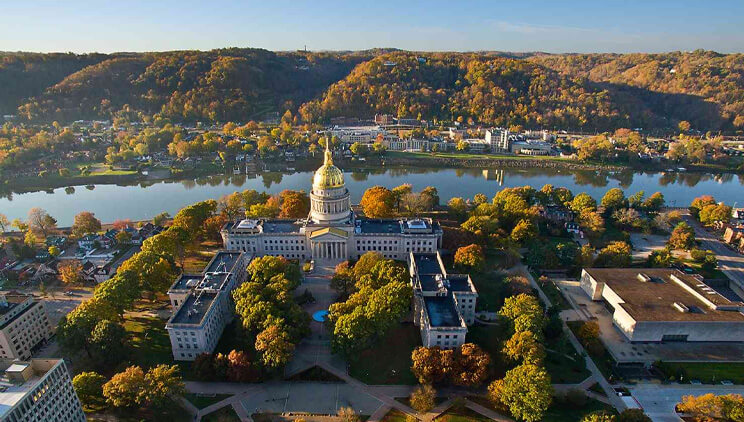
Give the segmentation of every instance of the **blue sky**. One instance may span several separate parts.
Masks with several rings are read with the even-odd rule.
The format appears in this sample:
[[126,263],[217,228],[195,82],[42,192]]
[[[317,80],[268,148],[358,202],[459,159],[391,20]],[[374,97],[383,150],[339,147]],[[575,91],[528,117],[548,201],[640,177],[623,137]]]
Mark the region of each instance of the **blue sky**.
[[723,52],[744,52],[744,1],[631,0],[557,1],[389,1],[385,0],[363,1],[195,1],[150,0],[96,1],[72,0],[60,1],[0,0],[0,51],[68,51],[79,52],[152,51],[233,47],[255,47],[273,50],[295,50],[306,46],[310,50],[354,50],[382,47],[427,51],[469,51],[484,50],[566,52],[655,52],[703,48]]

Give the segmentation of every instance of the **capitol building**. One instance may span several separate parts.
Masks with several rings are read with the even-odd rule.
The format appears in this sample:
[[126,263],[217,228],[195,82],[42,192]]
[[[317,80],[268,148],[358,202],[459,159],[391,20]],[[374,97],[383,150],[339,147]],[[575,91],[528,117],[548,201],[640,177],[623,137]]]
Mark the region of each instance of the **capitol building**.
[[434,253],[441,247],[442,231],[437,223],[427,218],[403,219],[374,219],[357,216],[351,208],[350,195],[345,185],[343,172],[333,164],[332,153],[326,148],[324,163],[314,174],[310,196],[310,212],[306,219],[247,219],[229,222],[222,228],[221,233],[225,249],[250,253],[256,256],[273,255],[303,261],[313,260],[329,264],[351,259],[357,259],[366,252],[373,251],[391,259],[408,260],[410,253]]

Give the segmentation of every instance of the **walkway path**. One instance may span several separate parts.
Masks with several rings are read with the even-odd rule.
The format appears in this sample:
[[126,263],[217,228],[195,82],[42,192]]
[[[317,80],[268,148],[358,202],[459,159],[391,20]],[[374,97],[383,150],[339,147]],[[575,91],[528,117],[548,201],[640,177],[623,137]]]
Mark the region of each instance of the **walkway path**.
[[[613,388],[604,376],[567,325],[565,321],[561,318],[563,329],[571,343],[581,356],[585,356],[586,367],[591,372],[594,379],[603,389],[611,405],[620,412],[626,409],[625,405],[622,401],[616,394]],[[527,278],[532,286],[538,291],[538,295],[549,308],[552,304],[539,285],[534,279],[526,266],[520,264],[522,274]]]

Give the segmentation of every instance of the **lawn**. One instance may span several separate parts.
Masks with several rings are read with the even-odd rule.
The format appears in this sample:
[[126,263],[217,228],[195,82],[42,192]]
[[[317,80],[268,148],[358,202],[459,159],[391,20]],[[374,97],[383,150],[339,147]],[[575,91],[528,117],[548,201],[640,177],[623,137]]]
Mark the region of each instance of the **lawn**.
[[492,420],[462,405],[454,405],[447,410],[447,411],[434,420],[444,422],[484,422]]
[[504,298],[510,294],[508,284],[504,282],[504,276],[498,273],[475,273],[470,275],[478,293],[477,310],[497,311],[503,304]]
[[212,397],[207,396],[203,396],[189,393],[183,395],[186,399],[199,409],[203,409],[211,405],[219,402],[233,396],[228,394],[216,394]]
[[231,406],[225,406],[216,411],[202,417],[201,420],[203,422],[240,422],[241,420]]
[[584,358],[580,356],[569,342],[565,334],[557,339],[547,341],[545,365],[546,369],[550,375],[553,383],[560,384],[578,383],[584,380],[590,375],[590,371],[586,368],[586,364]]
[[508,337],[510,333],[509,328],[506,324],[499,324],[497,325],[475,325],[468,327],[467,342],[474,343],[479,346],[491,356],[492,365],[491,366],[491,378],[501,379],[511,367],[501,359],[501,352],[503,343]]
[[411,323],[406,323],[393,328],[384,338],[379,340],[376,345],[363,351],[349,360],[349,371],[351,376],[367,384],[402,384],[413,385],[418,382],[411,371],[411,356],[413,349],[421,345],[420,330]]
[[[139,409],[135,410],[127,409],[107,409],[106,411],[86,414],[87,421],[94,422],[106,422],[110,421],[129,422],[152,421],[156,420],[172,422],[188,422],[193,420],[190,414],[177,403],[174,401],[170,401],[161,409],[154,410],[152,409]],[[208,420],[203,417],[203,421]],[[239,421],[239,419],[234,420]]]
[[406,422],[406,414],[394,408],[388,412],[382,419],[382,422]]
[[131,364],[138,365],[145,367],[151,367],[160,364],[172,364],[173,360],[170,339],[165,327],[166,321],[154,317],[137,315],[125,314],[124,319],[124,327],[129,337],[129,342],[131,350],[129,356]]
[[190,250],[185,257],[183,265],[183,273],[201,273],[209,262],[214,256],[221,246],[221,243],[210,241],[200,243],[197,247]]
[[571,307],[552,279],[549,279],[543,283],[541,283],[539,277],[536,279],[541,288],[552,304],[555,307],[559,310],[564,310],[571,309]]
[[668,378],[673,377],[678,380],[681,375],[683,381],[698,380],[704,383],[717,383],[723,380],[727,380],[737,384],[744,384],[744,363],[738,362],[727,363],[727,362],[716,363],[712,362],[664,362],[657,366]]
[[593,412],[603,410],[613,414],[615,413],[614,409],[610,406],[593,399],[587,399],[586,404],[582,407],[577,407],[576,405],[565,402],[560,403],[554,402],[548,409],[543,418],[544,421],[559,422],[575,422],[579,421],[585,416]]
[[[597,350],[593,350],[593,348],[587,348],[584,344],[584,348],[602,373],[607,379],[612,378],[613,374],[613,367],[615,363],[614,360],[601,341],[598,341],[599,348]],[[584,322],[580,321],[566,321],[568,326],[576,336],[581,341],[578,335],[578,332]],[[601,350],[601,354],[597,352]]]

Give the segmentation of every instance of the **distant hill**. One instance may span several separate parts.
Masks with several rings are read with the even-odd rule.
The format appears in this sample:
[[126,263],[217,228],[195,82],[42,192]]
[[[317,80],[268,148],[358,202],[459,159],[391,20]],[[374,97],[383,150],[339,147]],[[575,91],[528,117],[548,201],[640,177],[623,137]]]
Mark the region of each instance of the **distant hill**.
[[15,114],[30,121],[67,121],[84,118],[109,118],[128,104],[130,111],[166,117],[176,121],[243,121],[258,118],[268,111],[299,110],[305,120],[324,121],[333,116],[369,117],[376,112],[392,113],[401,117],[471,121],[483,124],[598,130],[631,127],[672,130],[681,119],[690,121],[694,129],[731,131],[744,128],[744,55],[703,51],[654,54],[575,54],[515,53],[492,51],[469,53],[428,53],[399,51],[391,48],[346,52],[295,52],[277,53],[264,50],[231,48],[204,52],[194,51],[76,55],[64,54],[0,53],[0,114]]

